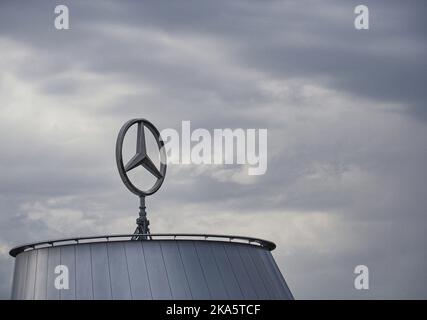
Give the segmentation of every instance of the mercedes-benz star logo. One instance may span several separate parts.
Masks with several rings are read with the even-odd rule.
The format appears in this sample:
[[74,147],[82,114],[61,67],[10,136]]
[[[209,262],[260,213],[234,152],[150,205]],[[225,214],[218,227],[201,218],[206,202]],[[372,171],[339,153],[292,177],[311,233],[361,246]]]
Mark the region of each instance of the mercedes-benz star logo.
[[[139,196],[146,196],[155,193],[160,187],[165,177],[166,171],[166,154],[164,148],[164,143],[159,132],[152,123],[144,119],[132,119],[124,124],[119,133],[116,145],[116,160],[119,172],[123,182],[130,191]],[[131,182],[127,174],[131,170],[140,166],[144,168],[157,178],[157,180],[153,187],[145,191],[139,189]],[[122,152],[124,139],[128,130],[135,124],[138,124],[137,133],[136,154],[129,160],[124,167]],[[145,126],[154,135],[160,152],[160,170],[156,166],[147,154],[145,136]]]
[[[164,180],[166,172],[166,153],[164,149],[164,143],[159,132],[154,126],[154,125],[145,119],[132,119],[125,123],[122,127],[118,135],[116,145],[116,160],[119,173],[122,180],[127,188],[132,192],[140,197],[140,216],[137,220],[137,224],[138,226],[135,232],[137,234],[145,234],[149,233],[148,225],[148,221],[146,217],[145,206],[145,197],[154,193],[160,188]],[[149,190],[142,190],[136,187],[130,180],[127,173],[140,166],[143,167],[155,177],[157,178],[155,183]],[[123,149],[123,142],[128,130],[137,123],[137,134],[136,153],[124,166],[122,153]],[[144,128],[147,128],[154,136],[159,149],[160,159],[160,167],[159,170],[150,158],[147,153],[146,147],[145,132]],[[138,240],[141,237],[137,236]]]

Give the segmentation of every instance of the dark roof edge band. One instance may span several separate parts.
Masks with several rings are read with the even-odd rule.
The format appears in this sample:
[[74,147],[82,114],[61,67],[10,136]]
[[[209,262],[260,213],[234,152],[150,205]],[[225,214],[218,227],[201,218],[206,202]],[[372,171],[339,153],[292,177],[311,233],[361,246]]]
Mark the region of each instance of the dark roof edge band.
[[9,253],[12,257],[16,257],[20,253],[25,251],[49,247],[59,246],[69,244],[74,242],[75,244],[84,243],[91,243],[115,241],[131,240],[136,236],[144,236],[149,239],[143,240],[133,240],[134,241],[168,240],[185,240],[226,241],[234,243],[242,243],[259,246],[267,249],[271,251],[277,247],[273,242],[257,238],[228,235],[202,234],[179,234],[159,233],[157,234],[128,234],[110,235],[94,236],[82,237],[66,238],[62,239],[45,241],[22,245],[11,249]]

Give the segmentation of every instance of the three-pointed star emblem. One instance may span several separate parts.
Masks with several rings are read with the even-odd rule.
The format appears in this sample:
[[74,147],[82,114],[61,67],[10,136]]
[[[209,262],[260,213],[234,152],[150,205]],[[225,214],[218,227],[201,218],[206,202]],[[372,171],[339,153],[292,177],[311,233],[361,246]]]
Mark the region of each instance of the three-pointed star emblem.
[[144,127],[143,123],[139,122],[138,125],[136,153],[129,161],[124,168],[126,172],[127,172],[141,165],[143,167],[157,178],[159,179],[163,177],[162,175],[155,165],[149,157],[146,150],[146,145]]

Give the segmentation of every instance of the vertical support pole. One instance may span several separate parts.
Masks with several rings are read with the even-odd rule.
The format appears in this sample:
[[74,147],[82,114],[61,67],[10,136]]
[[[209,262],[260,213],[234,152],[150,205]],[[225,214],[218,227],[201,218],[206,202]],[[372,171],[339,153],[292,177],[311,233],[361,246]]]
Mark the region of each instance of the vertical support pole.
[[131,239],[135,239],[133,240],[147,239],[146,235],[150,233],[149,228],[149,221],[147,218],[146,208],[145,203],[145,196],[140,196],[139,217],[136,219],[137,227],[134,233],[135,234],[144,234],[144,236],[136,236]]

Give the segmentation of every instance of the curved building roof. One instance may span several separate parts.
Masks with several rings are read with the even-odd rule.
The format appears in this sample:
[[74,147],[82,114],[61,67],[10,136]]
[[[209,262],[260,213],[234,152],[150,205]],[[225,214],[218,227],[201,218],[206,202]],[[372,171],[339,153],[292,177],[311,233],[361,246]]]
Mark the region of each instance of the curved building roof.
[[[294,299],[281,273],[272,256],[271,252],[275,247],[274,243],[259,239],[230,236],[200,235],[163,235],[151,235],[151,239],[139,240],[131,240],[132,235],[109,236],[66,239],[39,243],[22,246],[12,249],[10,254],[16,258],[12,292],[12,299],[237,299]],[[57,276],[54,272],[56,265],[65,265],[68,269],[69,289],[56,290],[54,283]]]

